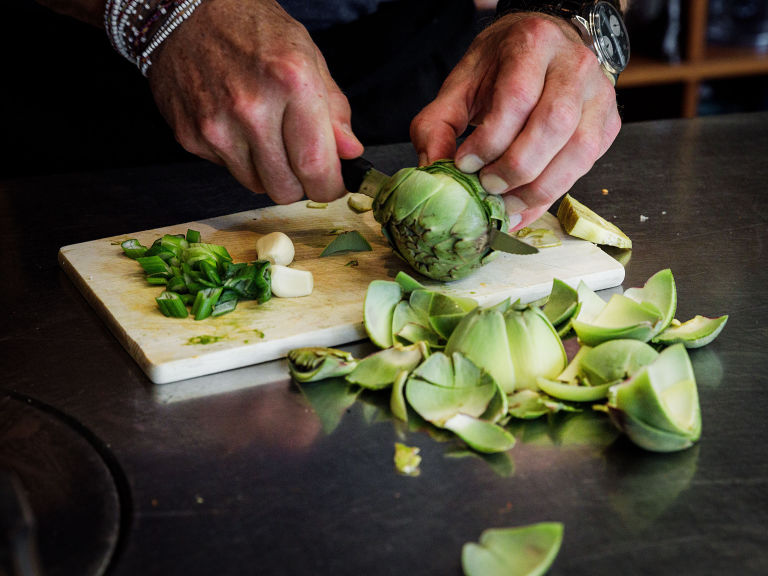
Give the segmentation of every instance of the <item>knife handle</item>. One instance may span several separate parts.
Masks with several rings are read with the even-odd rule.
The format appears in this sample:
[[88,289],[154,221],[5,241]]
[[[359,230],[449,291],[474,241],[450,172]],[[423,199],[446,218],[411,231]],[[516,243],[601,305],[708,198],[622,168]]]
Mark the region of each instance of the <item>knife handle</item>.
[[346,190],[350,192],[358,192],[364,180],[367,173],[373,168],[373,164],[362,157],[352,159],[341,159],[341,170],[344,183]]

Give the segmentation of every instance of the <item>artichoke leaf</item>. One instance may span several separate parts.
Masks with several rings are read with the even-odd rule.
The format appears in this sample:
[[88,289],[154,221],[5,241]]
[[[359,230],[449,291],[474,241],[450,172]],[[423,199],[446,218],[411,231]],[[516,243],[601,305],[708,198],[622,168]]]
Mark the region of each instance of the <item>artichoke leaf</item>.
[[332,377],[344,376],[350,373],[357,365],[357,360],[348,352],[333,348],[321,347],[307,347],[290,350],[287,356],[290,375],[298,382],[312,382]]
[[356,367],[346,377],[347,381],[369,389],[380,389],[388,387],[393,384],[401,371],[409,372],[418,366],[427,354],[426,348],[421,342],[407,347],[393,347],[378,351],[359,361]]
[[724,327],[728,319],[728,315],[724,315],[716,318],[708,318],[697,314],[694,318],[678,325],[671,325],[664,330],[651,340],[655,343],[669,345],[677,343],[683,343],[685,347],[690,349],[702,347],[712,342],[720,333]]
[[562,542],[563,532],[563,524],[555,522],[545,522],[527,526],[487,529],[481,535],[478,543],[466,543],[462,550],[462,565],[465,576],[540,576],[546,573],[556,558]]

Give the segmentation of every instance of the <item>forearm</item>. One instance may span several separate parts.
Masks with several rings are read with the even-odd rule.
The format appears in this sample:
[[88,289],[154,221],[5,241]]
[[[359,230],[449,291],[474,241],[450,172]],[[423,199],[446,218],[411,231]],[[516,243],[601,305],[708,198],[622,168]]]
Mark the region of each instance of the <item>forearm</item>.
[[104,27],[104,15],[106,0],[35,0],[40,4],[54,11],[88,23],[98,27]]

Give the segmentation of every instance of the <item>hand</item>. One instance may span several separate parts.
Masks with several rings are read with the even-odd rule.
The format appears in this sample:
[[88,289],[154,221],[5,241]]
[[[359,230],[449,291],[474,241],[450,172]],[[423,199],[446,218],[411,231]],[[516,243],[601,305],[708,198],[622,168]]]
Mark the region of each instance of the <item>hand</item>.
[[190,152],[227,167],[242,184],[257,193],[266,192],[277,204],[298,201],[304,196],[317,201],[330,201],[344,194],[339,158],[353,158],[362,154],[362,146],[350,129],[350,105],[331,77],[324,59],[304,28],[294,20],[273,0],[206,0],[166,41],[154,56],[148,76],[159,109],[173,129],[180,144]]
[[[615,91],[592,52],[584,45],[575,29],[567,21],[540,14],[509,14],[490,26],[477,37],[463,58],[445,81],[436,99],[415,117],[411,125],[411,136],[422,165],[441,158],[456,157],[457,167],[466,172],[479,172],[481,183],[490,193],[503,194],[512,230],[528,225],[544,212],[580,178],[609,147],[619,132],[621,123],[617,109]],[[456,139],[471,124],[477,127],[456,150]]]

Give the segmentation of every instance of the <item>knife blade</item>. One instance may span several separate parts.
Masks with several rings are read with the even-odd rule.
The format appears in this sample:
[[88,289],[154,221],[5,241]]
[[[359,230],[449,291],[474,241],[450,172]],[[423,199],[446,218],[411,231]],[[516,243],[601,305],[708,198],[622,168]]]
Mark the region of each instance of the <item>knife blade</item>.
[[[341,159],[341,169],[345,188],[350,192],[362,193],[374,199],[378,192],[390,176],[376,169],[371,162],[362,157],[349,160]],[[538,249],[501,230],[492,229],[490,235],[490,246],[494,250],[512,254],[525,255],[538,253]]]

